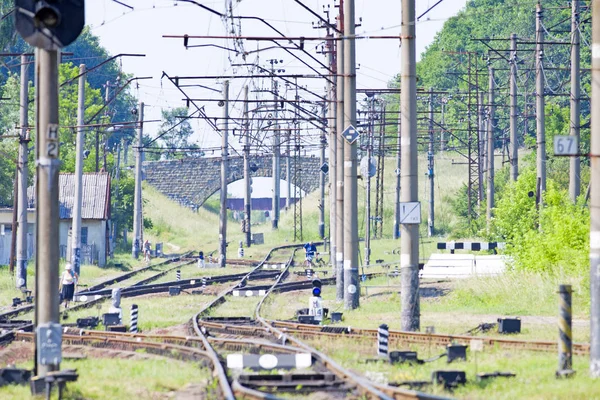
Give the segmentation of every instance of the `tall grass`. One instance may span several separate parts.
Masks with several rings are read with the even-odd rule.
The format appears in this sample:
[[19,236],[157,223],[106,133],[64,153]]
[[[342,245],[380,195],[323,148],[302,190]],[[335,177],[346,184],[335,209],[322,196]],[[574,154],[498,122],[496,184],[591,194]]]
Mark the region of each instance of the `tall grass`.
[[448,295],[441,298],[437,301],[425,306],[423,310],[448,311],[454,311],[458,310],[470,313],[479,314],[530,315],[557,316],[558,299],[557,294],[559,284],[571,284],[573,289],[573,315],[579,317],[589,317],[589,311],[590,299],[588,281],[582,277],[572,276],[550,276],[542,274],[519,272],[509,272],[504,275],[496,277],[472,278],[455,282],[455,289]]

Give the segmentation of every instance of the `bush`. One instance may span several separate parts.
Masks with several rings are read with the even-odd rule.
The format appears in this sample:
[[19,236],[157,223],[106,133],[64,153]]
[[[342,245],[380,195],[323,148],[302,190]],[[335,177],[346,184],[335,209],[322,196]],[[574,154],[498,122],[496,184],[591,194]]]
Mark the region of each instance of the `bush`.
[[506,253],[513,258],[513,268],[524,271],[549,273],[553,275],[564,274],[583,274],[587,276],[589,239],[589,210],[581,204],[572,204],[566,191],[558,189],[557,184],[551,180],[547,180],[547,189],[544,196],[544,205],[538,213],[534,196],[530,196],[530,192],[535,193],[536,183],[535,171],[530,169],[521,174],[517,182],[509,185],[497,205],[492,223],[492,234],[499,240],[504,240],[507,244]]

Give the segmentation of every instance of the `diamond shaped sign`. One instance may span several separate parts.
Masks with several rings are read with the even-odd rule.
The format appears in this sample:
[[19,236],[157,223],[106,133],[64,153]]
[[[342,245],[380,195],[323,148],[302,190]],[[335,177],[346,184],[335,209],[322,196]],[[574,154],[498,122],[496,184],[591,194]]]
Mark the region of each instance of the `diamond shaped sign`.
[[342,135],[346,141],[350,144],[352,144],[358,139],[359,135],[357,130],[351,125],[350,124],[342,133]]
[[329,170],[329,167],[327,162],[325,162],[320,168],[321,171],[325,174],[327,174]]

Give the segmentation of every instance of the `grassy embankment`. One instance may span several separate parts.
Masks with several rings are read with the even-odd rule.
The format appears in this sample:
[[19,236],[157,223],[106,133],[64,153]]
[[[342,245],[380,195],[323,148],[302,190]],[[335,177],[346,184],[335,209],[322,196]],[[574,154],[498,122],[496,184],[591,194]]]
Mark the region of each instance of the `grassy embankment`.
[[[218,249],[218,216],[207,208],[201,208],[197,213],[177,205],[150,187],[144,186],[144,215],[151,219],[154,227],[144,233],[152,241],[165,242],[165,252],[202,249],[206,253]],[[426,223],[421,224],[422,236],[420,250],[421,259],[426,259],[435,249],[436,242],[443,239],[457,220],[448,201],[467,180],[466,166],[455,163],[454,159],[458,160],[460,156],[448,152],[438,156],[436,160],[435,193],[436,229],[439,235],[430,239],[426,237]],[[395,160],[390,158],[385,161],[385,173],[383,223],[383,238],[372,241],[372,259],[383,259],[390,261],[400,258],[392,251],[399,249],[399,241],[391,239],[395,192],[394,186],[395,178]],[[292,209],[282,210],[278,231],[273,231],[268,223],[253,226],[253,233],[264,233],[265,244],[245,249],[246,256],[256,258],[264,255],[269,248],[279,244],[294,242],[294,213]],[[318,192],[313,192],[303,199],[303,233],[301,241],[318,240]],[[428,184],[425,177],[426,165],[426,156],[419,156],[419,193],[422,204],[422,220],[427,221]],[[239,227],[239,223],[230,219],[228,223],[227,239],[229,243],[228,257],[237,258],[237,243],[245,237]],[[358,180],[358,205],[359,237],[364,237],[364,223],[365,181]],[[329,222],[329,198],[326,194],[326,227]],[[373,211],[375,198],[375,184],[373,179],[372,191]],[[209,201],[214,203],[217,192]]]

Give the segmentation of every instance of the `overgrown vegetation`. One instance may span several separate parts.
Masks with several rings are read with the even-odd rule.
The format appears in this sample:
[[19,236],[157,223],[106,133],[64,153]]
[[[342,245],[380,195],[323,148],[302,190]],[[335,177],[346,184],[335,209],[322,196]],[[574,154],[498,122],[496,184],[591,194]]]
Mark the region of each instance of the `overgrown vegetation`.
[[543,206],[536,206],[535,192],[536,180],[535,170],[526,170],[520,177],[516,183],[508,186],[498,204],[492,226],[492,235],[507,242],[506,253],[513,257],[515,268],[523,271],[547,273],[554,275],[571,274],[584,274],[588,263],[589,235],[589,209],[583,206],[583,198],[577,205],[571,202],[565,190],[561,190],[555,180],[548,180],[548,186],[543,198]]

